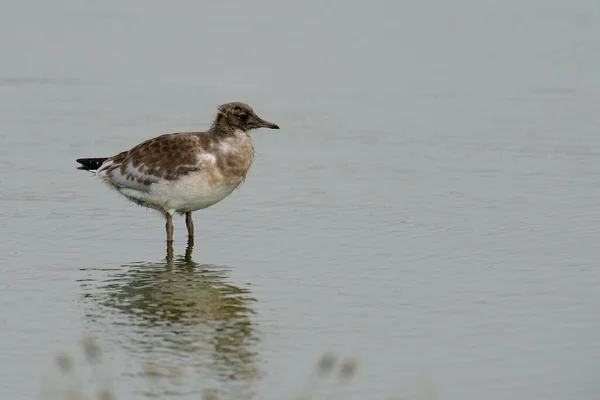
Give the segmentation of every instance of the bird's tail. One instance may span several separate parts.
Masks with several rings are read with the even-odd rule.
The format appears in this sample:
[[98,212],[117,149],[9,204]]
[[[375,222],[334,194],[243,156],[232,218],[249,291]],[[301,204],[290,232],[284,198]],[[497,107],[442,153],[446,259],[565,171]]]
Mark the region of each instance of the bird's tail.
[[82,165],[77,168],[81,170],[92,171],[98,170],[97,169],[109,158],[82,158],[80,159],[75,160]]

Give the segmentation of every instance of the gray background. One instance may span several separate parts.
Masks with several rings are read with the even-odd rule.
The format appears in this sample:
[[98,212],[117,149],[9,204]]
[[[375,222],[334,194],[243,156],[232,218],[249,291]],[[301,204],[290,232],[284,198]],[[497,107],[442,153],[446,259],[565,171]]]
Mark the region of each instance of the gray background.
[[[4,1],[0,15],[0,264],[0,399],[28,399],[56,389],[55,399],[79,387],[90,394],[107,387],[123,400],[151,397],[197,399],[206,387],[220,390],[223,398],[283,399],[314,391],[322,398],[377,399],[597,399],[600,346],[598,247],[599,205],[600,7],[596,1],[340,1],[101,1]],[[164,224],[160,216],[124,201],[89,174],[76,170],[75,157],[110,156],[150,137],[166,132],[206,129],[220,102],[246,100],[260,115],[281,125],[281,131],[258,131],[253,135],[258,156],[244,186],[218,205],[196,214],[197,239],[192,258],[185,261],[185,225],[176,219],[176,261],[165,264]],[[358,369],[352,383],[322,382],[313,375],[316,362],[325,351],[356,358]],[[82,361],[78,344],[85,332],[97,336],[103,362],[95,367]],[[78,378],[60,375],[52,359],[63,350],[76,358]],[[148,377],[149,361],[161,370],[178,371],[179,379]]]

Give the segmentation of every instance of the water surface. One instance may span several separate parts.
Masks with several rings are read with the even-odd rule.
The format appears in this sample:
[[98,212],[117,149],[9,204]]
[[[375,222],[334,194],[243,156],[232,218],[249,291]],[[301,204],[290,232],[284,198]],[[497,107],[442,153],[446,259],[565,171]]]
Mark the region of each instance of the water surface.
[[[64,398],[66,392],[111,390],[118,398],[199,399],[207,388],[224,398],[291,399],[305,393],[320,398],[375,399],[595,399],[599,390],[600,323],[598,319],[598,206],[600,61],[597,43],[600,6],[590,1],[485,2],[470,0],[408,4],[393,2],[277,2],[272,0],[213,2],[108,1],[86,5],[72,0],[20,2],[8,0],[0,14],[0,232],[0,302],[1,399]],[[162,217],[124,201],[87,173],[76,170],[75,158],[112,155],[159,133],[207,128],[220,102],[244,100],[283,129],[254,133],[257,158],[245,184],[222,203],[195,214],[197,236],[193,249],[187,246],[183,219],[175,220],[175,246],[171,254],[165,247]],[[337,361],[355,357],[357,369],[351,382],[339,380],[339,362],[330,378],[319,378],[315,366],[325,352],[334,352]],[[100,359],[88,360],[80,342],[87,334],[97,339]],[[66,376],[54,360],[72,356],[74,369]]]

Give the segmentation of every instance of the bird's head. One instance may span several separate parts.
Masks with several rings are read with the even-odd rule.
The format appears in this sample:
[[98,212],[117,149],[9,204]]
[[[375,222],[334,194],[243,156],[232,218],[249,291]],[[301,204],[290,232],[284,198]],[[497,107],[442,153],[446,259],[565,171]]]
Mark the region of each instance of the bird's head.
[[247,132],[251,130],[260,128],[279,129],[279,126],[269,121],[264,120],[257,115],[249,105],[241,102],[231,102],[223,104],[218,107],[218,113],[216,117],[214,125],[217,126],[228,127]]

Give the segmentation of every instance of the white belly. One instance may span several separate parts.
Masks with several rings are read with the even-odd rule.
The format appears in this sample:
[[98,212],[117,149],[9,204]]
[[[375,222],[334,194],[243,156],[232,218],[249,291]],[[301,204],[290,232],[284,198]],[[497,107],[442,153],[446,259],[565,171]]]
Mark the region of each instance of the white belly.
[[161,187],[157,187],[154,191],[167,199],[166,209],[172,209],[178,212],[189,212],[209,207],[221,201],[231,194],[239,184],[233,185],[228,185],[221,183],[214,185],[210,185],[206,180],[204,175],[200,173],[193,173],[184,177],[172,184]]
[[189,174],[174,182],[166,183],[159,183],[150,185],[148,192],[143,192],[131,189],[123,188],[118,190],[121,194],[135,202],[142,203],[147,206],[154,209],[163,210],[171,213],[176,212],[182,213],[195,211],[209,207],[223,200],[232,193],[241,181],[234,185],[227,185],[221,182],[217,184],[209,184],[204,174],[199,172]]

